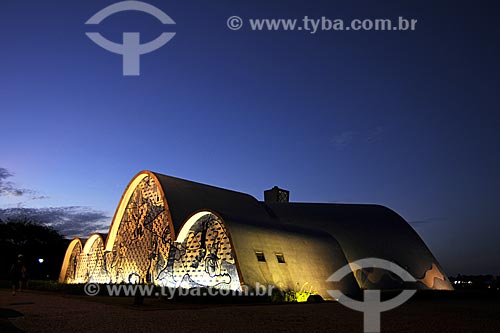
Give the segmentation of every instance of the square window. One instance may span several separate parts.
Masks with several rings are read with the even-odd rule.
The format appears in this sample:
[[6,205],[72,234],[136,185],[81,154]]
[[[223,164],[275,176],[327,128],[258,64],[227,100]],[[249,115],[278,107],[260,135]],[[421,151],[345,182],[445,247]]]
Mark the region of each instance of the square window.
[[278,263],[285,263],[284,255],[280,253],[277,253],[276,256]]
[[263,262],[267,261],[266,260],[263,252],[261,251],[256,251],[255,253],[258,261]]

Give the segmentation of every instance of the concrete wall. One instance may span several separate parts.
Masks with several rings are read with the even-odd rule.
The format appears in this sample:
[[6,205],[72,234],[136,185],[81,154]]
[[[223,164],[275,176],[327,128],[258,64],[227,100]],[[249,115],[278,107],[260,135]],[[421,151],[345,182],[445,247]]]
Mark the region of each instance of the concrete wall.
[[[327,282],[328,277],[341,267],[348,263],[339,245],[333,237],[323,234],[317,234],[304,231],[285,230],[261,225],[256,225],[226,221],[226,225],[231,235],[233,246],[243,281],[248,286],[253,286],[257,283],[274,285],[282,290],[290,290],[298,292],[315,292],[325,299],[332,298],[326,291],[330,289],[339,289],[345,293],[353,294],[359,290],[353,275],[348,276],[339,283]],[[258,251],[263,252],[266,259],[265,263],[258,261],[256,255]],[[282,254],[286,263],[279,263],[275,254]]]

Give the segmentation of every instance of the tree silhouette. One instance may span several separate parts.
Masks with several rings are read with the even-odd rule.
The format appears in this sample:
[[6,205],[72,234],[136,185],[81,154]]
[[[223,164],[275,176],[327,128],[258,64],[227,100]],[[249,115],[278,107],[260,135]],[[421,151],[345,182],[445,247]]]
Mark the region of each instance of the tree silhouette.
[[0,220],[0,250],[2,254],[0,257],[0,279],[8,279],[9,270],[12,265],[17,259],[18,255],[22,254],[28,270],[28,279],[57,279],[68,242],[61,234],[52,227],[40,224],[28,218],[10,218],[5,221]]

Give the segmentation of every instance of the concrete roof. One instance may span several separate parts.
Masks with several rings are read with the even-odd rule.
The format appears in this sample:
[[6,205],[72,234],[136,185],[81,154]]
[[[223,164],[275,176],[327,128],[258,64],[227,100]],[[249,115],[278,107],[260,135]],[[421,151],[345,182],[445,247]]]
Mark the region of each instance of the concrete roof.
[[233,220],[266,223],[272,223],[271,218],[266,210],[257,199],[247,194],[203,184],[165,175],[154,173],[163,188],[173,221],[172,220],[175,230],[179,231],[182,225],[194,212],[202,210],[211,210],[220,214],[224,219]]

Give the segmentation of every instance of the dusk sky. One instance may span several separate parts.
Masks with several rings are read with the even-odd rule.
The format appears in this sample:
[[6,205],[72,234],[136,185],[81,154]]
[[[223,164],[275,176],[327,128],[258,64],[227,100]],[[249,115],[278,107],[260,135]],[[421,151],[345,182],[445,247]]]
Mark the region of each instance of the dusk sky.
[[[114,1],[30,1],[6,0],[0,6],[1,51],[0,56],[0,218],[23,212],[53,222],[67,237],[107,228],[126,184],[137,172],[144,169],[248,193],[262,201],[264,190],[276,185],[291,191],[291,201],[310,202],[370,203],[386,205],[402,215],[422,237],[448,274],[500,274],[500,153],[500,112],[499,108],[500,46],[499,9],[495,2],[347,1],[148,1],[169,15],[177,24],[165,26],[148,14],[130,11],[112,15],[97,26],[84,25],[91,16]],[[248,18],[301,19],[305,17],[338,19],[417,18],[416,31],[251,31]],[[177,33],[164,47],[140,57],[141,76],[122,76],[122,56],[105,51],[84,34],[95,30],[114,42],[122,43],[122,32],[141,32],[141,42],[151,41],[164,31]],[[233,32],[225,23],[234,14],[243,18],[243,28]]]

